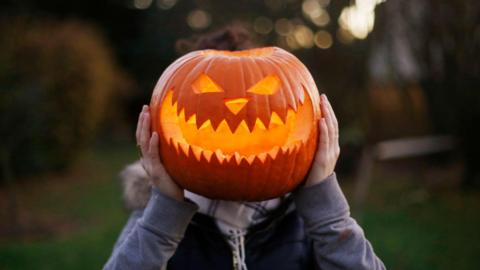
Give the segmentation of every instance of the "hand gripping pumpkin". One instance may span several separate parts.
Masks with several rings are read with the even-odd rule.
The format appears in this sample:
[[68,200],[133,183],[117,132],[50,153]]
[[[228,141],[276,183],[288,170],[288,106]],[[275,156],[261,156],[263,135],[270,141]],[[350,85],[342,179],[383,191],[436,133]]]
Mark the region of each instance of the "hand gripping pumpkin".
[[269,47],[240,51],[222,51],[212,50],[194,51],[180,58],[167,68],[160,78],[154,90],[151,101],[151,109],[153,130],[157,131],[160,136],[160,154],[166,170],[180,186],[195,193],[214,199],[256,201],[264,200],[282,195],[294,189],[304,178],[311,164],[316,148],[318,128],[317,124],[320,117],[319,96],[315,83],[307,69],[296,57],[284,50],[274,47]]

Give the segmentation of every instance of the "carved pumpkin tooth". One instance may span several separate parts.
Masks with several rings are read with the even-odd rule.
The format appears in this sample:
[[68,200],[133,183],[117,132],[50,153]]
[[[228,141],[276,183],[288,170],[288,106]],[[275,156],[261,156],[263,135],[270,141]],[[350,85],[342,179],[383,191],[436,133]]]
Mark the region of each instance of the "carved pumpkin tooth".
[[185,143],[180,142],[177,144],[181,147],[179,147],[188,158],[189,148],[190,146],[189,145]]
[[224,161],[225,163],[229,163],[230,161],[233,157],[234,156],[230,154],[226,154],[225,157]]
[[285,125],[286,121],[287,123],[287,117],[288,109],[286,110],[282,110],[278,112],[277,111],[277,115]]
[[245,133],[249,133],[250,132],[246,122],[244,121],[246,120],[242,120],[237,127],[234,132],[237,134]]
[[238,166],[239,165],[240,165],[242,157],[238,152],[235,152],[234,155],[235,160]]
[[172,111],[175,112],[176,116],[177,116],[179,115],[178,104],[176,101],[172,106]]
[[256,156],[256,155],[251,155],[246,158],[246,159],[250,166],[254,161]]
[[218,157],[217,156],[215,152],[214,151],[209,162],[210,164],[214,166],[216,165],[220,165],[222,164]]
[[296,147],[296,143],[294,142],[290,143],[289,145],[284,148],[281,149],[284,150],[283,153],[289,155],[293,153],[294,152],[295,152]]
[[290,109],[291,109],[295,112],[297,112],[298,108],[297,100],[295,99],[290,99],[292,100],[288,101],[288,104],[287,104],[289,108]]
[[270,122],[270,126],[275,125],[282,125],[286,124],[284,122],[279,116],[276,112],[272,112]]
[[[176,100],[172,97],[174,96],[174,92],[171,88],[170,90],[166,91],[164,98],[164,100],[169,101],[169,104],[173,107],[175,102],[176,104]],[[160,101],[161,94],[153,94],[152,97],[151,103],[153,104]]]
[[258,156],[259,155],[257,155],[254,160],[252,164],[252,166],[259,167],[259,166],[263,166],[265,162],[266,161],[262,161]]
[[256,119],[247,118],[246,120],[247,120],[246,122],[248,131],[249,133],[253,132],[255,126],[256,120]]
[[171,144],[175,150],[178,155],[179,153],[179,149],[178,142],[173,138],[171,138]]
[[244,167],[251,165],[249,164],[245,157],[243,157],[239,165],[239,166]]
[[296,141],[297,147],[301,148],[299,147],[302,147],[303,143],[303,141],[302,140],[298,140]]
[[191,145],[191,149],[197,161],[200,161],[202,153],[202,148],[199,147],[194,145]]
[[290,147],[288,154],[292,154],[298,152],[298,145],[299,144],[295,143]]
[[210,124],[213,132],[217,132],[217,131],[220,126],[220,124],[225,120],[219,121],[215,121],[210,119],[207,121],[210,121]]
[[231,132],[234,134],[238,132],[236,131],[239,130],[241,123],[242,120],[240,121],[236,119],[227,119],[229,118],[225,119]]
[[185,110],[182,108],[179,113],[178,116],[181,121],[185,121]]
[[[175,107],[177,102],[176,98],[175,100],[174,97],[174,91],[172,90],[168,90],[166,94],[164,99],[168,101],[169,101],[170,105],[173,107]],[[159,97],[161,95],[154,95],[155,97]],[[152,100],[152,104],[153,103],[156,101]]]
[[257,158],[263,163],[265,163],[265,161],[267,157],[267,153],[261,153],[257,155]]
[[185,113],[184,121],[186,121],[186,120],[191,118],[193,115],[197,115],[195,113],[195,111],[186,109],[185,110],[184,114]]
[[190,112],[190,115],[186,107],[185,106],[178,102],[176,104],[176,108],[173,108],[176,110],[176,114],[178,118],[182,120],[186,120],[191,114]]
[[267,130],[270,125],[271,115],[271,114],[270,112],[270,115],[264,117],[260,116],[259,118],[263,124],[266,128]]
[[192,125],[196,125],[196,116],[194,113],[187,121],[188,124]]
[[185,115],[185,113],[184,108],[185,110],[184,105],[183,107],[180,103],[176,102],[175,104],[176,106],[174,108],[176,112],[177,117],[180,117],[180,115],[182,112],[182,110]]
[[180,91],[175,91],[175,87],[172,87],[172,101],[176,103],[178,102],[179,92]]
[[221,165],[224,162],[225,156],[222,150],[218,149],[216,150],[215,151],[215,155],[217,158],[217,159]]
[[[198,128],[198,130],[202,130],[207,128],[210,127],[211,127],[211,123],[210,120],[207,120],[201,124]],[[198,123],[197,121],[197,125],[198,127]]]
[[229,130],[230,130],[232,134],[236,134],[240,124],[240,122],[234,123],[230,122],[232,121],[227,121],[227,126],[228,124]]
[[212,156],[214,152],[209,150],[203,150],[202,155],[203,153],[204,158],[209,162],[211,161]]
[[168,141],[168,145],[169,143],[170,147],[174,149],[177,153],[178,155],[178,146],[174,138],[171,138]]
[[297,140],[296,142],[295,140],[294,151],[296,152],[300,151],[301,148],[303,144],[301,140]]
[[206,121],[210,121],[210,125],[212,124],[211,121],[212,121],[210,116],[204,111],[195,111],[196,119],[196,121],[197,129],[201,129],[200,128]]
[[220,123],[214,131],[218,133],[227,133],[232,134],[232,130],[231,132],[230,128],[225,119],[220,122]]
[[278,151],[281,149],[277,146],[273,147],[270,151],[269,150],[267,154],[273,159],[275,159],[278,154]]
[[261,118],[257,118],[255,124],[254,131],[259,129],[262,130],[266,130],[266,126],[265,125],[260,119]]

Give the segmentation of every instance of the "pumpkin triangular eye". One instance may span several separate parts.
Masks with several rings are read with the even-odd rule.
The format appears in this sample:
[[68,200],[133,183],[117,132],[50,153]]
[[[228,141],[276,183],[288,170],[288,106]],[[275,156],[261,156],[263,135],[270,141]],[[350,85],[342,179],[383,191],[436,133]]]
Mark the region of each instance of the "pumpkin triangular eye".
[[192,84],[193,91],[198,94],[205,93],[219,92],[223,92],[225,91],[208,76],[205,74],[201,74]]
[[275,75],[269,75],[264,78],[248,89],[247,92],[252,93],[263,95],[271,95],[278,91],[280,87],[280,79]]

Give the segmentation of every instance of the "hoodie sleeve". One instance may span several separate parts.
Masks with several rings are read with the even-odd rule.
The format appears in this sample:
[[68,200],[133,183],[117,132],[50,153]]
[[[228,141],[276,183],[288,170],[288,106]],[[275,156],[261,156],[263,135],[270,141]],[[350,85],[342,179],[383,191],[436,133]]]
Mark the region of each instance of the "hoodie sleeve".
[[338,269],[354,269],[358,270],[365,269],[371,270],[386,269],[381,260],[376,256],[370,243],[365,237],[363,230],[350,215],[349,206],[338,184],[335,173],[326,179],[318,184],[300,189],[295,195],[295,203],[298,211],[305,223],[307,233],[313,241],[313,246],[317,268],[325,270]]
[[157,269],[162,269],[173,255],[179,243],[182,239],[188,225],[198,208],[195,204],[187,202],[179,202],[162,194],[158,189],[153,187],[151,196],[146,208],[142,211],[138,210],[133,212],[115,245],[111,256],[103,269],[134,269],[138,270]]

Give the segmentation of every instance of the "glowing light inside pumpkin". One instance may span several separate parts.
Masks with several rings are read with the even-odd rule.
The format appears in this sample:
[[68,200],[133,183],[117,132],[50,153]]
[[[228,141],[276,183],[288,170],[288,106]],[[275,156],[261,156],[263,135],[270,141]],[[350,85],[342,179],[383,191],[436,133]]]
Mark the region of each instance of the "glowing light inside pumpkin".
[[247,90],[247,92],[264,95],[270,95],[274,94],[278,90],[280,86],[280,82],[279,78],[275,75],[270,75],[268,76],[267,76],[263,79]]
[[[178,112],[176,103],[173,99],[173,91],[168,91],[161,105],[159,121],[163,135],[167,142],[173,144],[177,151],[183,151],[187,156],[190,147],[198,161],[202,155],[209,161],[214,153],[219,161],[234,159],[239,163],[243,158],[250,163],[257,157],[264,162],[267,155],[274,159],[281,148],[284,152],[293,151],[306,142],[313,126],[314,117],[310,98],[306,98],[303,104],[299,104],[296,111],[289,109],[284,120],[276,113],[272,111],[268,127],[258,117],[251,131],[243,119],[234,131],[228,124],[226,120],[222,120],[215,130],[211,124],[210,120],[205,121],[198,129],[195,114],[186,119],[184,110]],[[232,104],[245,104],[249,100],[234,99]]]
[[192,87],[195,93],[199,94],[204,93],[220,92],[224,92],[222,88],[215,83],[211,78],[204,74],[202,74],[193,82]]
[[235,99],[229,99],[225,100],[225,104],[228,109],[234,114],[238,114],[238,112],[242,110],[243,107],[247,104],[248,100],[247,98],[237,98]]

